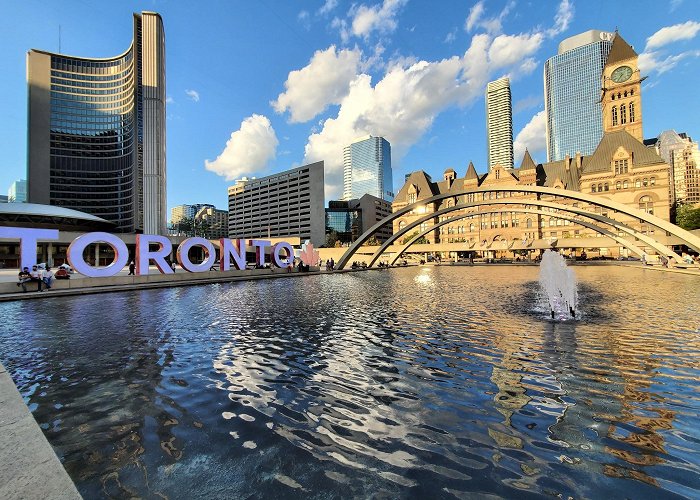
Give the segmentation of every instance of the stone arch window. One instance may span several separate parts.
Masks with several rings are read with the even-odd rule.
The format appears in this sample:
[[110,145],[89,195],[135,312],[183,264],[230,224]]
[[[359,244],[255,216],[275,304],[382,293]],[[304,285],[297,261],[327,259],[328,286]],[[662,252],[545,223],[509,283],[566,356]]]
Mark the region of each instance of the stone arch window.
[[620,107],[620,124],[626,124],[627,122],[627,118],[626,107],[623,103]]
[[651,177],[650,180],[650,186],[655,186],[656,182],[656,178],[655,177]]
[[609,183],[606,182],[604,185],[604,191],[609,191]]
[[635,107],[633,102],[629,103],[629,119],[630,123],[634,122],[635,120]]
[[470,223],[469,226],[469,230],[470,232],[474,232],[475,229],[475,225],[472,223]]
[[399,231],[403,230],[405,228],[406,224],[406,222],[404,221],[400,221],[398,225]]
[[447,199],[445,203],[445,206],[449,208],[454,206],[454,203],[452,199]]
[[625,90],[623,94],[625,98],[626,97],[628,96],[628,92],[626,91]]
[[623,189],[628,189],[629,185],[629,184],[628,180],[624,180],[623,183]]
[[603,190],[603,185],[604,184],[600,183],[598,185],[598,192],[602,192]]
[[612,100],[615,100],[616,96],[615,98],[615,94],[612,94]]
[[527,220],[526,218],[526,228],[532,228],[532,220],[528,218]]
[[630,91],[630,95],[633,96],[634,94],[634,89],[631,89]]
[[591,188],[591,192],[595,193],[597,191],[596,186],[597,188],[596,184],[592,184]]
[[618,124],[618,114],[617,107],[615,106],[613,106],[612,111],[612,126],[617,126]]
[[643,196],[639,199],[639,209],[649,214],[653,215],[654,211],[653,202],[650,196],[647,195]]
[[639,179],[635,179],[635,188],[640,188],[641,186],[641,180]]
[[647,187],[648,185],[648,178],[644,178],[642,182],[643,187]]
[[622,185],[620,181],[617,181],[616,184],[616,190],[620,190],[621,189],[621,185]]

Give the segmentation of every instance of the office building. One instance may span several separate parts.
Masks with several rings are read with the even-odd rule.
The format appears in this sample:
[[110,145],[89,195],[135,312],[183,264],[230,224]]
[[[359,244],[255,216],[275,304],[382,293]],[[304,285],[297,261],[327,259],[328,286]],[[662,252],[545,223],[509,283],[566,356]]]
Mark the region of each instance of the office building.
[[700,151],[698,147],[698,143],[693,141],[691,137],[684,133],[679,134],[672,130],[668,130],[661,133],[656,140],[644,141],[653,146],[664,161],[671,167],[671,190],[670,194],[672,203],[682,203],[695,204],[700,203]]
[[28,101],[28,200],[33,203],[56,205],[86,212],[116,223],[118,232],[164,234],[166,223],[165,43],[162,19],[157,13],[145,12],[133,16],[133,41],[124,53],[114,57],[99,59],[77,57],[31,49],[27,55]]
[[228,211],[224,210],[219,210],[212,206],[204,206],[198,210],[193,219],[195,227],[200,229],[202,235],[209,239],[228,238]]
[[[329,206],[326,210],[326,238],[331,235],[342,244],[352,243],[362,234],[372,227],[372,226],[392,213],[391,203],[368,194],[359,199],[335,201],[330,201]],[[391,225],[387,225],[373,235],[381,243],[387,240],[393,233]]]
[[603,125],[601,103],[601,78],[612,44],[614,33],[592,30],[566,39],[559,44],[557,55],[547,60],[544,67],[544,92],[546,123],[547,156],[548,162],[563,160],[568,155],[572,158],[577,152],[584,156],[592,154],[603,136]]
[[0,195],[0,203],[8,203],[8,196],[4,195]]
[[394,196],[393,185],[393,177],[391,163],[391,150],[390,143],[382,137],[374,137],[370,135],[359,138],[344,148],[343,155],[344,174],[343,185],[343,200],[359,199],[366,194],[391,202]]
[[505,77],[498,80],[488,83],[485,96],[488,166],[490,171],[495,165],[499,165],[506,169],[512,169],[514,164],[513,157],[512,105],[509,78]]
[[215,209],[214,205],[210,204],[184,204],[173,207],[171,210],[171,216],[170,221],[173,225],[185,219],[194,219],[197,213],[203,208],[210,208]]
[[12,183],[8,191],[7,200],[10,203],[25,203],[27,200],[27,181],[21,179]]
[[258,179],[243,178],[228,188],[229,210],[229,219],[228,232],[230,238],[272,238],[299,237],[302,241],[309,240],[319,248],[325,241],[324,220],[324,163],[321,161]]

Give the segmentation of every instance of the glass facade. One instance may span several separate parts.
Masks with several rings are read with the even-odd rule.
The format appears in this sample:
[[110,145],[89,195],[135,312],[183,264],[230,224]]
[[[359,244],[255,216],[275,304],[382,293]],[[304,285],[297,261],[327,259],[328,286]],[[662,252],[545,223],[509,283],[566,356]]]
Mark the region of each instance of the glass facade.
[[7,198],[7,202],[12,203],[23,203],[27,201],[27,184],[26,180],[17,180],[9,187]]
[[344,185],[343,200],[358,199],[364,195],[368,194],[387,201],[392,201],[394,197],[393,186],[393,177],[391,163],[391,148],[389,142],[383,138],[370,136],[358,140],[344,148]]
[[[86,212],[116,223],[120,232],[142,232],[163,234],[165,227],[165,107],[164,38],[161,17],[153,13],[134,14],[134,40],[128,50],[117,57],[104,59],[79,58],[33,50],[29,52],[28,63],[30,106],[29,160],[29,201],[66,207]],[[149,41],[146,55],[142,49],[144,39]]]
[[565,51],[547,60],[544,69],[545,108],[547,123],[547,155],[548,163],[564,159],[566,155],[573,156],[578,152],[585,156],[593,153],[603,135],[601,97],[601,83],[602,73],[613,42],[607,39],[585,44]]
[[333,232],[337,234],[338,240],[342,243],[347,243],[354,242],[358,236],[362,234],[362,213],[360,209],[339,207],[336,206],[326,209],[326,233],[327,235]]

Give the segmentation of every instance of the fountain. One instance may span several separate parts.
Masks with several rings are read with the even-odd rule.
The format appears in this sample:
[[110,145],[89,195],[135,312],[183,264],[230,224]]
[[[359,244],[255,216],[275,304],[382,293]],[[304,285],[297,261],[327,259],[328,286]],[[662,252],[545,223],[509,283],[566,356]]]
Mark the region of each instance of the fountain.
[[563,315],[569,314],[574,319],[576,315],[577,297],[577,290],[576,277],[574,271],[566,265],[565,259],[556,251],[546,250],[541,259],[539,281],[542,289],[547,297],[549,303],[551,314],[551,318],[554,319],[556,313]]

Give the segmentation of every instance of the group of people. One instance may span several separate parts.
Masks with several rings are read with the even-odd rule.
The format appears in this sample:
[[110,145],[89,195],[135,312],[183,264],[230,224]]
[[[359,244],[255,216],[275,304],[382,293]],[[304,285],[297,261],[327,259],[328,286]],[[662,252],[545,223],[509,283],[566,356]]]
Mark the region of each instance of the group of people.
[[[50,290],[54,280],[54,273],[48,265],[43,269],[38,269],[40,268],[35,264],[30,272],[28,267],[24,267],[19,273],[17,286],[22,288],[23,292],[27,292],[27,283],[37,282],[37,292]],[[42,284],[46,288],[42,289]]]
[[[325,267],[326,271],[333,271],[335,267],[335,263],[336,264],[333,258],[332,258],[325,262]],[[319,264],[319,267],[322,267],[323,263],[323,261],[322,260]]]

